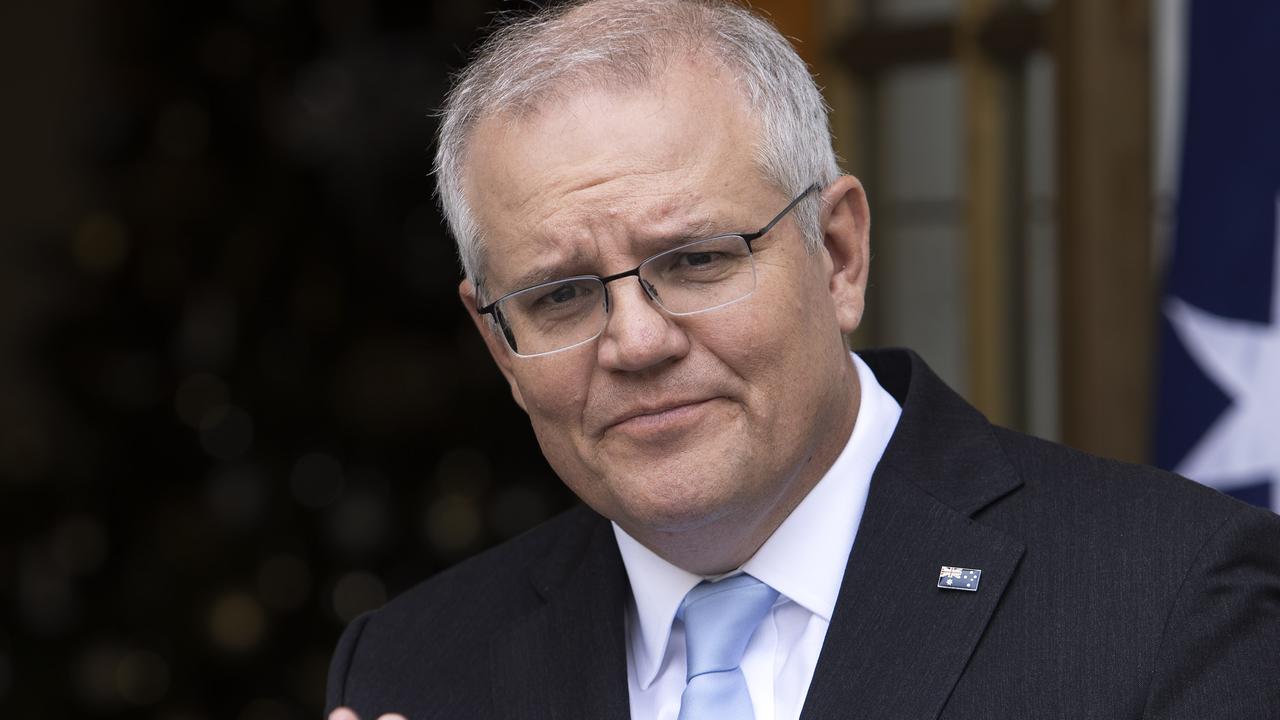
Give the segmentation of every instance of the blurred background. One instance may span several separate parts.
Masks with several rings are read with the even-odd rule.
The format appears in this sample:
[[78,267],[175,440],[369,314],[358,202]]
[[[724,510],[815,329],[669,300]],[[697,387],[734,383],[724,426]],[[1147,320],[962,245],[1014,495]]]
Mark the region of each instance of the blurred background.
[[[495,11],[530,7],[496,0],[231,0],[224,2],[49,0],[0,6],[0,88],[0,559],[0,714],[7,718],[118,718],[278,720],[319,716],[328,656],[345,622],[444,567],[524,530],[570,505],[457,299],[458,265],[432,199],[433,109]],[[753,3],[771,15],[819,74],[831,104],[839,152],[872,196],[874,257],[869,315],[853,344],[914,346],[951,383],[998,422],[1110,456],[1153,462],[1162,276],[1173,237],[1187,57],[1187,3],[1133,0],[811,0]]]

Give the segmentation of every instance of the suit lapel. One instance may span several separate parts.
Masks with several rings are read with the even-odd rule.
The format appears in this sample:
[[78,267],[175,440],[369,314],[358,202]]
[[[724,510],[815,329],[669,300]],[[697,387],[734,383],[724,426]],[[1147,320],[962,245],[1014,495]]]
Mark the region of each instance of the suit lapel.
[[[901,421],[872,479],[869,495],[832,619],[801,717],[807,720],[855,716],[861,718],[932,719],[938,716],[988,623],[1023,554],[1023,546],[1014,539],[971,519],[978,511],[1017,489],[1021,482],[1006,460],[986,420],[938,380],[916,356],[864,355],[880,381],[904,406]],[[942,565],[982,569],[978,592],[943,590],[935,586]]]
[[608,521],[581,507],[582,523],[564,538],[548,557],[530,570],[534,586],[545,602],[511,629],[510,633],[490,649],[493,660],[493,690],[497,717],[563,720],[580,718],[622,720],[630,716],[625,651],[624,607],[629,590],[624,569]]

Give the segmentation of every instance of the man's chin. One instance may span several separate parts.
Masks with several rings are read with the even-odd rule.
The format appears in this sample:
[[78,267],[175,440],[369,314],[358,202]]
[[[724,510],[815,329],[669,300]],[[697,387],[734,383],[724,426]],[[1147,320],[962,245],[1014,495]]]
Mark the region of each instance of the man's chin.
[[631,533],[631,528],[643,528],[649,534],[674,535],[694,532],[716,523],[731,515],[741,502],[726,485],[724,478],[702,478],[685,475],[680,481],[668,482],[638,476],[629,484],[620,488],[610,512],[605,512]]

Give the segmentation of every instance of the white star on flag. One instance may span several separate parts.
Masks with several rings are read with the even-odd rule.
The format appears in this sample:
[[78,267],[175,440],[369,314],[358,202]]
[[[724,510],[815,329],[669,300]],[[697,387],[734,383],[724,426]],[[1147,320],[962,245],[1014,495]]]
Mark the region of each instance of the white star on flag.
[[1277,219],[1270,324],[1264,324],[1213,315],[1172,296],[1165,302],[1165,312],[1189,354],[1202,369],[1231,399],[1231,404],[1206,432],[1175,469],[1178,473],[1225,491],[1233,487],[1268,480],[1273,483],[1273,503],[1280,503],[1280,494],[1274,484],[1280,481],[1280,195],[1276,196]]

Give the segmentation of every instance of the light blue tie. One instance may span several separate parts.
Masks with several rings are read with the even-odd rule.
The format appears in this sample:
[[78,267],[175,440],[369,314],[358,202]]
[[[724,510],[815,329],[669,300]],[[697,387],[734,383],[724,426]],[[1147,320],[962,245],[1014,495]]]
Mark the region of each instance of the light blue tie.
[[740,574],[714,583],[703,581],[687,594],[677,613],[685,625],[687,668],[687,683],[682,695],[678,720],[751,720],[754,715],[748,688],[740,664],[751,636],[777,598],[779,592],[750,575]]

